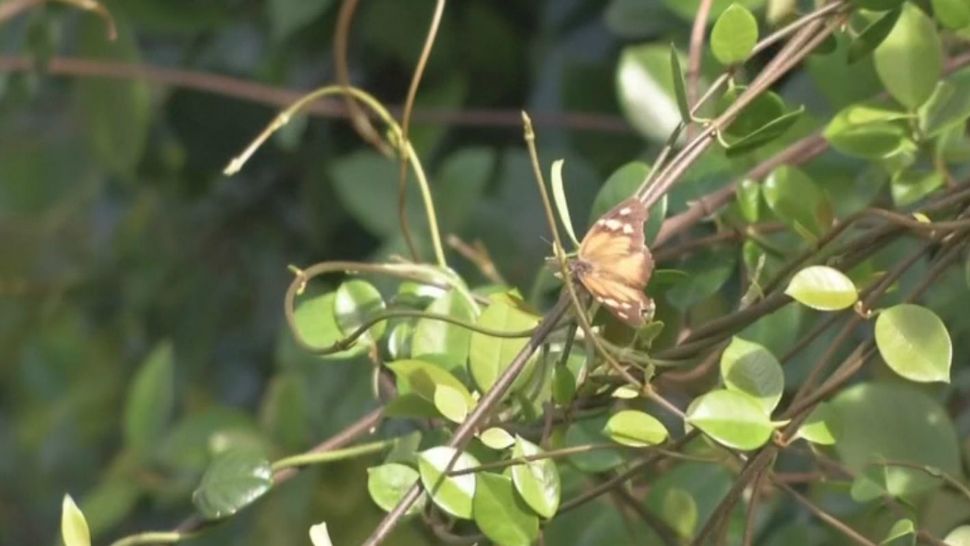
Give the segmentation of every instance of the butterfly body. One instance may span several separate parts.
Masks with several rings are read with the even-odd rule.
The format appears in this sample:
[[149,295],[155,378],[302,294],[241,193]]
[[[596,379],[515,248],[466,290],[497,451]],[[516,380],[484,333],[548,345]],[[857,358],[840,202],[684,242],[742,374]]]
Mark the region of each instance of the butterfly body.
[[581,242],[577,257],[571,264],[571,272],[594,298],[617,318],[634,328],[642,326],[647,318],[654,314],[654,302],[644,294],[644,289],[652,274],[654,266],[653,258],[645,244],[643,227],[647,217],[647,209],[637,198],[630,198],[620,203],[596,221]]

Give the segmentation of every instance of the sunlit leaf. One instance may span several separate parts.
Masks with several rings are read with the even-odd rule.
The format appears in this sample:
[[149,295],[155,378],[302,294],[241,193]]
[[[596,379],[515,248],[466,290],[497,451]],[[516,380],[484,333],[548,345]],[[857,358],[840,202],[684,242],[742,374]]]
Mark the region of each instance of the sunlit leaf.
[[[298,336],[308,345],[315,348],[326,348],[343,339],[344,335],[337,322],[335,312],[336,292],[331,292],[324,294],[298,298],[294,315],[294,320]],[[322,357],[330,359],[345,359],[366,351],[366,346],[355,344],[352,348]]]
[[[397,463],[389,463],[377,467],[369,468],[367,486],[371,499],[382,509],[387,512],[391,511],[405,495],[408,490],[419,481],[419,473],[409,466]],[[422,494],[417,501],[408,510],[405,514],[410,515],[419,513],[423,510],[427,499],[426,495]]]
[[950,531],[943,540],[949,546],[970,546],[970,525],[962,525]]
[[87,522],[83,514],[70,495],[65,495],[62,502],[61,527],[61,536],[65,546],[91,546],[90,534]]
[[893,97],[909,109],[914,110],[930,96],[942,72],[943,66],[943,56],[941,43],[935,24],[921,9],[909,2],[902,6],[902,11],[891,32],[875,50],[873,54],[876,71],[886,88]]
[[[559,470],[554,459],[546,458],[512,466],[511,471],[514,486],[528,506],[540,516],[549,519],[555,515],[560,502],[561,490]],[[542,450],[536,445],[520,437],[516,437],[512,457],[517,458],[528,457],[541,454]]]
[[784,388],[784,374],[778,361],[765,347],[735,336],[721,355],[720,366],[720,373],[726,387],[749,395],[761,404],[765,413],[769,414],[774,410],[781,398]]
[[324,522],[323,522],[310,526],[309,533],[310,538],[313,546],[333,546],[326,523]]
[[831,445],[835,444],[839,429],[838,414],[831,409],[830,405],[826,403],[822,403],[815,408],[798,431],[797,437],[803,438],[809,442],[821,445]]
[[934,312],[924,307],[910,304],[900,304],[880,312],[875,324],[875,339],[881,355],[888,366],[901,376],[912,381],[923,382],[949,382],[952,357],[952,344],[946,326]]
[[[417,357],[428,354],[446,355],[449,369],[464,366],[468,356],[468,350],[471,333],[464,327],[438,320],[426,319],[420,319],[417,323],[412,341],[412,356]],[[444,314],[469,323],[474,322],[473,312],[468,303],[455,291],[450,291],[444,296],[434,301],[427,309],[428,313]]]
[[784,292],[800,303],[817,310],[830,311],[845,309],[854,305],[858,298],[858,292],[853,282],[845,274],[831,267],[818,265],[803,268],[794,275]]
[[680,122],[681,118],[677,105],[669,62],[669,48],[659,45],[648,44],[627,47],[621,53],[617,71],[617,90],[619,94],[619,101],[629,122],[643,135],[657,141],[664,141]]
[[508,448],[515,444],[515,437],[500,427],[491,427],[482,432],[479,437],[483,444],[493,449],[500,450]]
[[[336,293],[334,303],[334,314],[338,325],[345,336],[353,333],[370,319],[385,310],[385,304],[379,291],[368,282],[360,280],[351,280],[341,284]],[[367,332],[358,338],[359,343],[372,344],[382,337],[387,325],[386,321],[381,321],[371,325]]]
[[[426,450],[419,455],[418,463],[422,483],[426,491],[430,492],[433,501],[438,507],[455,517],[466,519],[472,519],[472,507],[473,499],[476,495],[476,473],[471,473],[448,477],[443,475],[457,452],[454,448],[440,446]],[[451,469],[458,471],[480,466],[478,460],[468,453],[462,453],[457,459]]]
[[758,39],[758,30],[757,21],[750,11],[738,4],[733,4],[721,13],[712,29],[710,39],[711,48],[714,55],[722,65],[731,65],[746,59],[751,52]]
[[456,423],[462,423],[466,418],[470,408],[468,404],[467,391],[461,391],[448,385],[436,385],[433,397],[433,402],[438,411],[447,419]]
[[687,421],[698,428],[717,441],[729,447],[744,450],[753,450],[763,445],[769,440],[774,429],[770,419],[757,400],[741,392],[726,390],[716,390],[703,395],[692,403],[687,412]]
[[[513,359],[528,342],[528,338],[502,338],[490,336],[479,332],[472,332],[469,348],[469,370],[478,387],[484,391],[490,388]],[[538,318],[522,311],[500,300],[496,300],[482,312],[476,323],[479,327],[506,332],[519,332],[528,330],[538,324]],[[531,365],[527,365],[527,369],[520,376],[523,380],[528,376]]]
[[668,438],[668,432],[661,422],[649,414],[634,410],[623,410],[612,415],[607,422],[603,432],[617,443],[635,447],[641,447],[660,444]]
[[504,476],[483,471],[479,477],[479,484],[474,496],[474,516],[476,524],[486,536],[497,544],[505,546],[530,546],[538,536],[539,530],[538,519],[516,494],[510,479]]
[[556,210],[559,216],[561,224],[569,237],[575,244],[579,244],[578,240],[575,234],[567,199],[565,192],[562,174],[563,161],[561,159],[553,162],[551,170],[551,184]]

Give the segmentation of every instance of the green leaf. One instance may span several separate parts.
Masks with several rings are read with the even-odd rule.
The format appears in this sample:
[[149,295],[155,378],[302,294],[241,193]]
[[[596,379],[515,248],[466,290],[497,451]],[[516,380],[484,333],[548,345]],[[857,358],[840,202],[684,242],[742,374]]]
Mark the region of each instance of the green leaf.
[[479,474],[479,483],[474,498],[474,518],[479,529],[492,541],[503,546],[529,546],[537,539],[539,531],[538,519],[515,493],[510,479],[501,475],[485,472]]
[[944,542],[949,546],[970,546],[970,525],[962,525],[950,531],[944,539]]
[[[372,234],[384,237],[400,233],[401,228],[398,211],[398,196],[399,164],[372,151],[361,151],[342,156],[330,166],[330,174],[337,194],[341,202],[354,219]],[[418,188],[409,169],[406,191],[406,201],[405,210],[409,224],[417,235],[426,233],[423,220],[425,216]]]
[[[442,386],[450,388],[453,394],[458,394],[464,399],[466,408],[474,406],[474,400],[465,385],[453,375],[442,367],[422,360],[409,359],[391,362],[386,365],[394,373],[398,380],[398,390],[399,398],[404,398],[411,394],[415,395],[425,402],[421,407],[437,410],[436,397],[441,396],[436,393]],[[419,416],[424,414],[415,415],[405,412],[396,415],[406,415]]]
[[[469,344],[471,333],[464,327],[438,320],[420,319],[417,323],[412,341],[412,355],[416,357],[431,354],[447,356],[446,363],[450,369],[464,366],[468,358]],[[452,290],[442,297],[434,301],[426,310],[430,313],[444,314],[469,323],[474,322],[474,312],[466,301],[456,291]]]
[[[383,511],[390,512],[394,508],[407,492],[419,479],[419,473],[409,466],[397,463],[389,463],[380,466],[369,468],[367,487],[371,498]],[[417,501],[407,510],[406,515],[411,515],[419,513],[423,510],[428,497],[423,493]]]
[[[621,451],[609,449],[599,449],[570,456],[569,461],[582,472],[593,473],[605,472],[622,464],[625,459]],[[602,432],[607,420],[603,418],[596,418],[576,422],[569,426],[566,433],[566,447],[571,447],[601,443],[606,440]]]
[[712,52],[722,65],[731,65],[743,61],[749,56],[758,39],[758,30],[757,21],[751,12],[742,6],[735,3],[722,12],[716,21],[711,32],[710,41]]
[[720,357],[720,373],[726,387],[730,390],[735,390],[750,396],[761,404],[765,413],[770,415],[780,401],[784,388],[784,376],[781,366],[772,353],[762,346],[735,336]]
[[[663,0],[663,5],[685,21],[689,22],[695,19],[701,0]],[[717,18],[721,13],[732,5],[739,4],[753,10],[762,6],[766,2],[763,0],[713,0],[711,3],[708,21]]]
[[[420,474],[422,483],[426,491],[430,492],[433,501],[438,507],[455,517],[463,519],[472,519],[472,505],[473,499],[476,495],[476,473],[471,473],[448,477],[443,476],[448,465],[457,452],[454,448],[442,446],[432,448],[420,453],[418,460]],[[467,453],[462,453],[452,466],[452,470],[464,470],[479,466],[478,459]]]
[[491,427],[482,432],[479,436],[479,440],[485,445],[491,449],[500,450],[506,449],[515,444],[515,437],[500,427]]
[[256,500],[268,491],[273,486],[271,465],[257,449],[236,448],[222,452],[213,461],[202,477],[200,484],[192,496],[193,504],[206,519],[220,519],[234,514]]
[[617,68],[616,85],[620,103],[626,118],[643,136],[659,142],[665,141],[680,122],[681,118],[675,97],[674,84],[670,68],[668,47],[655,44],[646,44],[626,47],[622,50]]
[[901,304],[880,312],[875,324],[875,340],[881,355],[889,367],[899,375],[912,381],[921,382],[950,382],[950,368],[952,360],[952,346],[949,334],[944,323],[933,311],[921,306],[909,304]]
[[562,171],[564,160],[560,159],[553,162],[551,169],[551,183],[555,205],[560,218],[560,222],[566,231],[571,241],[578,246],[579,242],[575,234],[568,205],[563,184]]
[[701,396],[691,404],[687,413],[687,421],[701,430],[718,442],[732,448],[743,450],[753,450],[763,445],[769,440],[774,429],[770,420],[758,400],[740,392],[728,390],[715,390]]
[[634,410],[623,410],[612,415],[604,428],[604,433],[617,443],[634,447],[642,447],[661,444],[668,438],[668,432],[661,422],[649,414]]
[[934,15],[941,23],[945,27],[951,29],[961,29],[970,26],[970,4],[964,0],[931,0]]
[[769,207],[780,220],[787,224],[803,237],[810,238],[819,236],[827,230],[832,220],[831,207],[825,195],[813,181],[801,170],[788,166],[781,166],[772,171],[763,185],[762,192]]
[[[832,411],[838,416],[839,425],[834,446],[844,464],[852,471],[860,473],[870,466],[886,460],[901,461],[936,467],[956,477],[962,477],[960,449],[956,432],[945,410],[935,399],[904,383],[885,384],[873,383],[861,383],[839,392],[831,402]],[[882,470],[879,486],[894,496],[910,496],[939,486],[939,480],[928,476],[918,470],[886,465]]]
[[826,127],[824,135],[833,148],[847,155],[875,159],[886,157],[913,146],[908,136],[908,131],[904,124],[895,122],[905,120],[909,114],[888,108],[877,103],[865,102],[848,106],[838,113]]
[[[547,519],[552,518],[558,509],[561,497],[561,488],[559,472],[555,461],[550,458],[546,458],[512,466],[511,471],[514,486],[528,506],[540,516]],[[543,452],[537,445],[517,436],[512,454],[513,459],[537,455]]]
[[897,207],[906,207],[919,201],[944,185],[945,181],[942,173],[935,171],[926,172],[908,169],[899,172],[892,179],[890,188],[893,201]]
[[309,535],[311,540],[312,546],[333,546],[326,523],[324,522],[323,522],[310,526]]
[[847,57],[850,64],[854,63],[868,55],[884,41],[894,27],[902,10],[895,9],[883,15],[878,19],[870,24],[850,43]]
[[797,110],[787,112],[780,116],[771,120],[754,131],[730,143],[726,150],[726,155],[731,158],[754,150],[782,136],[790,127],[794,125],[804,112],[804,106],[800,106]]
[[[482,391],[489,390],[511,361],[528,342],[528,338],[499,338],[473,331],[470,338],[469,355],[469,368],[472,378]],[[515,332],[527,330],[536,326],[538,318],[522,311],[500,300],[493,300],[493,303],[486,308],[475,323],[481,327],[506,332]],[[536,359],[533,358],[519,377],[517,384],[523,384],[525,379],[529,376],[532,365]]]
[[698,521],[698,508],[694,497],[686,490],[676,487],[671,487],[664,493],[660,515],[682,538],[688,538],[692,536]]
[[874,51],[874,64],[880,79],[893,97],[910,110],[914,110],[930,96],[943,71],[943,56],[941,43],[935,24],[922,10],[910,3],[906,3],[893,29],[881,44]]
[[670,61],[672,77],[676,101],[681,117],[683,123],[687,124],[691,122],[693,118],[687,96],[686,91],[686,86],[679,58],[679,54],[673,43],[671,43],[670,50]]
[[756,223],[760,216],[760,182],[745,177],[737,186],[736,194],[736,202],[741,213],[745,220],[750,223]]
[[457,423],[462,423],[467,416],[470,408],[468,403],[467,390],[461,391],[450,386],[446,385],[437,385],[434,391],[433,400],[434,405],[439,412],[446,418],[451,421]]
[[66,494],[63,499],[62,503],[61,526],[61,535],[65,546],[90,546],[91,542],[90,535],[87,522],[83,514],[70,495]]
[[142,457],[147,456],[161,439],[165,430],[169,423],[174,407],[174,375],[173,350],[170,342],[162,342],[148,355],[133,379],[129,390],[124,413],[124,434],[126,445]]
[[970,114],[970,69],[964,69],[953,74],[945,80],[938,83],[928,101],[921,106],[918,113],[920,128],[927,137],[933,137],[952,127],[964,125]]
[[804,439],[812,443],[823,445],[831,445],[835,444],[838,433],[838,414],[834,412],[828,403],[822,403],[815,408],[805,422],[799,429],[796,436]]
[[304,376],[294,371],[287,371],[275,375],[270,382],[262,403],[260,419],[263,427],[280,446],[287,451],[297,451],[305,447],[311,428],[311,411],[309,407],[309,392]]
[[902,544],[897,540],[906,537],[911,537],[911,539],[907,542],[912,543],[915,538],[916,530],[915,526],[912,520],[904,518],[896,521],[891,528],[886,536],[880,544]]
[[732,251],[718,250],[705,250],[697,253],[688,258],[681,268],[688,273],[666,292],[667,300],[678,309],[683,311],[700,302],[716,294],[733,273],[736,261],[736,253]]
[[[116,174],[131,175],[142,157],[149,131],[152,110],[150,89],[146,81],[137,78],[123,79],[91,77],[75,79],[74,92],[85,140],[90,144],[95,156],[106,169]],[[77,54],[83,58],[108,62],[139,64],[140,58],[136,42],[130,31],[130,26],[121,21],[117,24],[118,35],[116,40],[110,42],[105,34],[103,22],[100,18],[88,16],[80,19]]]
[[[334,303],[334,311],[336,322],[345,336],[350,335],[371,318],[383,312],[385,308],[385,303],[379,291],[368,282],[361,280],[351,280],[341,284],[336,293]],[[369,345],[377,342],[383,335],[387,325],[387,321],[381,321],[372,325],[357,341],[362,344]]]
[[[296,334],[309,346],[315,348],[326,348],[343,339],[344,335],[337,322],[335,312],[336,292],[302,298],[297,301],[294,313],[294,322],[296,326]],[[355,344],[352,348],[336,353],[321,357],[327,359],[346,359],[362,353],[367,350],[365,345]]]
[[833,268],[826,266],[817,265],[803,268],[794,275],[784,292],[800,303],[817,310],[830,311],[845,309],[851,307],[858,299],[858,292],[853,282],[843,273]]
[[266,6],[268,11],[267,15],[271,24],[273,37],[278,41],[285,39],[291,34],[312,22],[333,4],[333,0],[269,0]]

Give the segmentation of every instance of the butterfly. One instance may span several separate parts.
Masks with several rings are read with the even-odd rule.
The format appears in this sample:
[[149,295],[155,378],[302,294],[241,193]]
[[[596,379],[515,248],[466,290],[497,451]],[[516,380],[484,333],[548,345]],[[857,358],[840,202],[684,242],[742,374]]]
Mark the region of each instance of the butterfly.
[[645,246],[644,225],[649,212],[638,198],[630,198],[620,203],[597,220],[582,240],[576,259],[571,262],[571,272],[594,298],[619,320],[634,328],[642,326],[647,318],[652,317],[655,309],[653,300],[645,295],[644,289],[654,269],[654,263],[651,253]]

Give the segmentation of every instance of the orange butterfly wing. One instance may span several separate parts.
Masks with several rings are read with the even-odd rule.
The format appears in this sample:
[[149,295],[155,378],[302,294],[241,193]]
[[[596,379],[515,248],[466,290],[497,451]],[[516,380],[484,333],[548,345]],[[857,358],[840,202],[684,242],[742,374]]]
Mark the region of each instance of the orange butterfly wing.
[[577,277],[596,300],[605,305],[610,312],[619,319],[634,327],[640,327],[644,322],[644,315],[653,315],[653,302],[642,292],[653,271],[653,258],[644,244],[643,225],[647,216],[647,210],[637,198],[631,198],[619,204],[598,220],[583,239],[578,254],[580,265],[577,269]]

